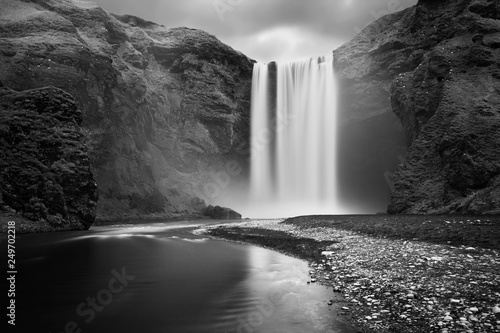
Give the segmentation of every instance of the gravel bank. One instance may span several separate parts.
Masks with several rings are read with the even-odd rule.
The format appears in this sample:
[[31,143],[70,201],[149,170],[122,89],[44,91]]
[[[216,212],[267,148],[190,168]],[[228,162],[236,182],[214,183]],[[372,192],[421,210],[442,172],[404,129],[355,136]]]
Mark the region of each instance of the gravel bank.
[[303,217],[286,220],[257,220],[220,226],[216,225],[196,232],[228,239],[261,245],[310,261],[310,283],[317,282],[329,286],[344,296],[341,315],[350,316],[352,322],[362,332],[500,332],[500,223],[498,218],[402,216],[401,217],[382,216],[333,216]]

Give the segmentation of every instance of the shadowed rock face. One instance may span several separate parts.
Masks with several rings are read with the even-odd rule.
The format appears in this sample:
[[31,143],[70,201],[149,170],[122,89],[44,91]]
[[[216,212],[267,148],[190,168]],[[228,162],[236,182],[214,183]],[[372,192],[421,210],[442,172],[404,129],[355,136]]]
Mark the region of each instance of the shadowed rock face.
[[[352,89],[360,98],[359,104],[379,96],[373,105],[383,105],[382,98],[390,98],[392,110],[400,119],[409,148],[408,153],[393,177],[394,187],[389,208],[389,213],[500,213],[500,49],[500,2],[484,0],[445,1],[420,1],[417,6],[383,18],[368,27],[352,41],[335,51],[337,64],[342,73],[345,82],[351,80],[353,84],[346,84],[344,89]],[[381,90],[363,99],[362,91],[372,91]],[[377,106],[374,112],[384,108]]]
[[0,190],[3,203],[30,219],[36,221],[50,229],[88,229],[95,220],[98,195],[97,186],[91,171],[85,137],[80,126],[82,114],[69,94],[59,89],[51,87],[20,92],[0,88],[0,173]]
[[[98,7],[78,7],[78,3],[65,0],[42,0],[34,1],[0,0],[0,76],[4,85],[16,90],[32,89],[51,85],[63,89],[72,95],[83,114],[82,124],[89,142],[91,164],[100,192],[98,215],[119,217],[125,214],[163,214],[168,216],[201,214],[207,203],[222,195],[228,184],[214,181],[221,172],[227,176],[226,167],[237,162],[239,174],[230,173],[230,183],[237,183],[247,170],[252,60],[223,44],[213,36],[198,30],[183,28],[170,29],[129,15],[120,16],[110,14]],[[207,183],[216,183],[217,189],[202,187]]]

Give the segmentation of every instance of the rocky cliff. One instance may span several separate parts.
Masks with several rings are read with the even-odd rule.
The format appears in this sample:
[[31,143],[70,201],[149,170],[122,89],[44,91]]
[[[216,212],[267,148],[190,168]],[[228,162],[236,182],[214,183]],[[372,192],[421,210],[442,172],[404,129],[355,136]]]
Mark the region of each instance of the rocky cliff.
[[96,216],[96,206],[98,197],[97,186],[91,171],[86,139],[80,126],[82,115],[73,98],[62,90],[53,87],[17,92],[0,87],[0,174],[0,195],[2,210],[7,206],[30,220],[38,222],[32,230],[48,230],[89,229]]
[[88,3],[68,0],[0,0],[0,77],[4,86],[17,90],[23,90],[51,86],[63,89],[72,95],[83,114],[83,125],[89,143],[92,169],[99,187],[100,197],[98,208],[99,216],[117,217],[156,214],[171,216],[202,214],[205,206],[224,192],[229,182],[239,182],[246,171],[249,129],[248,122],[250,105],[252,61],[205,32],[186,28],[168,28],[136,17],[114,15]]
[[390,94],[391,83],[395,76],[406,69],[395,69],[392,65],[392,53],[390,45],[381,46],[379,40],[386,30],[399,20],[403,13],[396,13],[382,18],[372,23],[350,41],[333,51],[334,63],[339,89],[339,100],[338,119],[339,123],[338,154],[338,171],[340,192],[345,205],[350,206],[353,211],[371,213],[385,211],[393,188],[392,176],[406,151],[406,147],[403,128],[391,109]]
[[335,51],[337,68],[341,71],[345,90],[351,92],[346,96],[359,96],[359,101],[351,100],[350,110],[355,116],[358,105],[371,103],[375,114],[387,108],[389,99],[392,110],[400,119],[409,149],[393,178],[393,191],[388,212],[393,213],[500,213],[500,2],[492,0],[466,0],[426,1],[420,0],[416,6],[382,18],[366,28],[350,42]]

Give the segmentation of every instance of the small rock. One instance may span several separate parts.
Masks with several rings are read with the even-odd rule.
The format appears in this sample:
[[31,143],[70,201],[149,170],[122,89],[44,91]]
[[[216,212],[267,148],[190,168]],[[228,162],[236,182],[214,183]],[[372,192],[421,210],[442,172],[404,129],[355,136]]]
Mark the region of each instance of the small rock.
[[443,320],[448,321],[450,321],[454,319],[450,316],[448,315],[444,317]]
[[477,307],[472,307],[468,309],[470,310],[468,311],[474,312],[474,313],[479,311]]
[[454,299],[450,299],[450,302],[454,304],[459,304],[460,302],[460,300]]
[[500,313],[500,307],[497,305],[493,307],[492,312],[495,314]]

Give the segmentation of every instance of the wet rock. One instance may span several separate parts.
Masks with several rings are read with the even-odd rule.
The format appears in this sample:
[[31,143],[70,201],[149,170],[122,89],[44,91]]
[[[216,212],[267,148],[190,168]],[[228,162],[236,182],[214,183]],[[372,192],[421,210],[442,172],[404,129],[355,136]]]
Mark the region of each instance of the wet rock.
[[233,210],[229,208],[209,205],[204,211],[203,214],[213,219],[229,220],[234,219],[241,219],[241,214],[240,214]]

